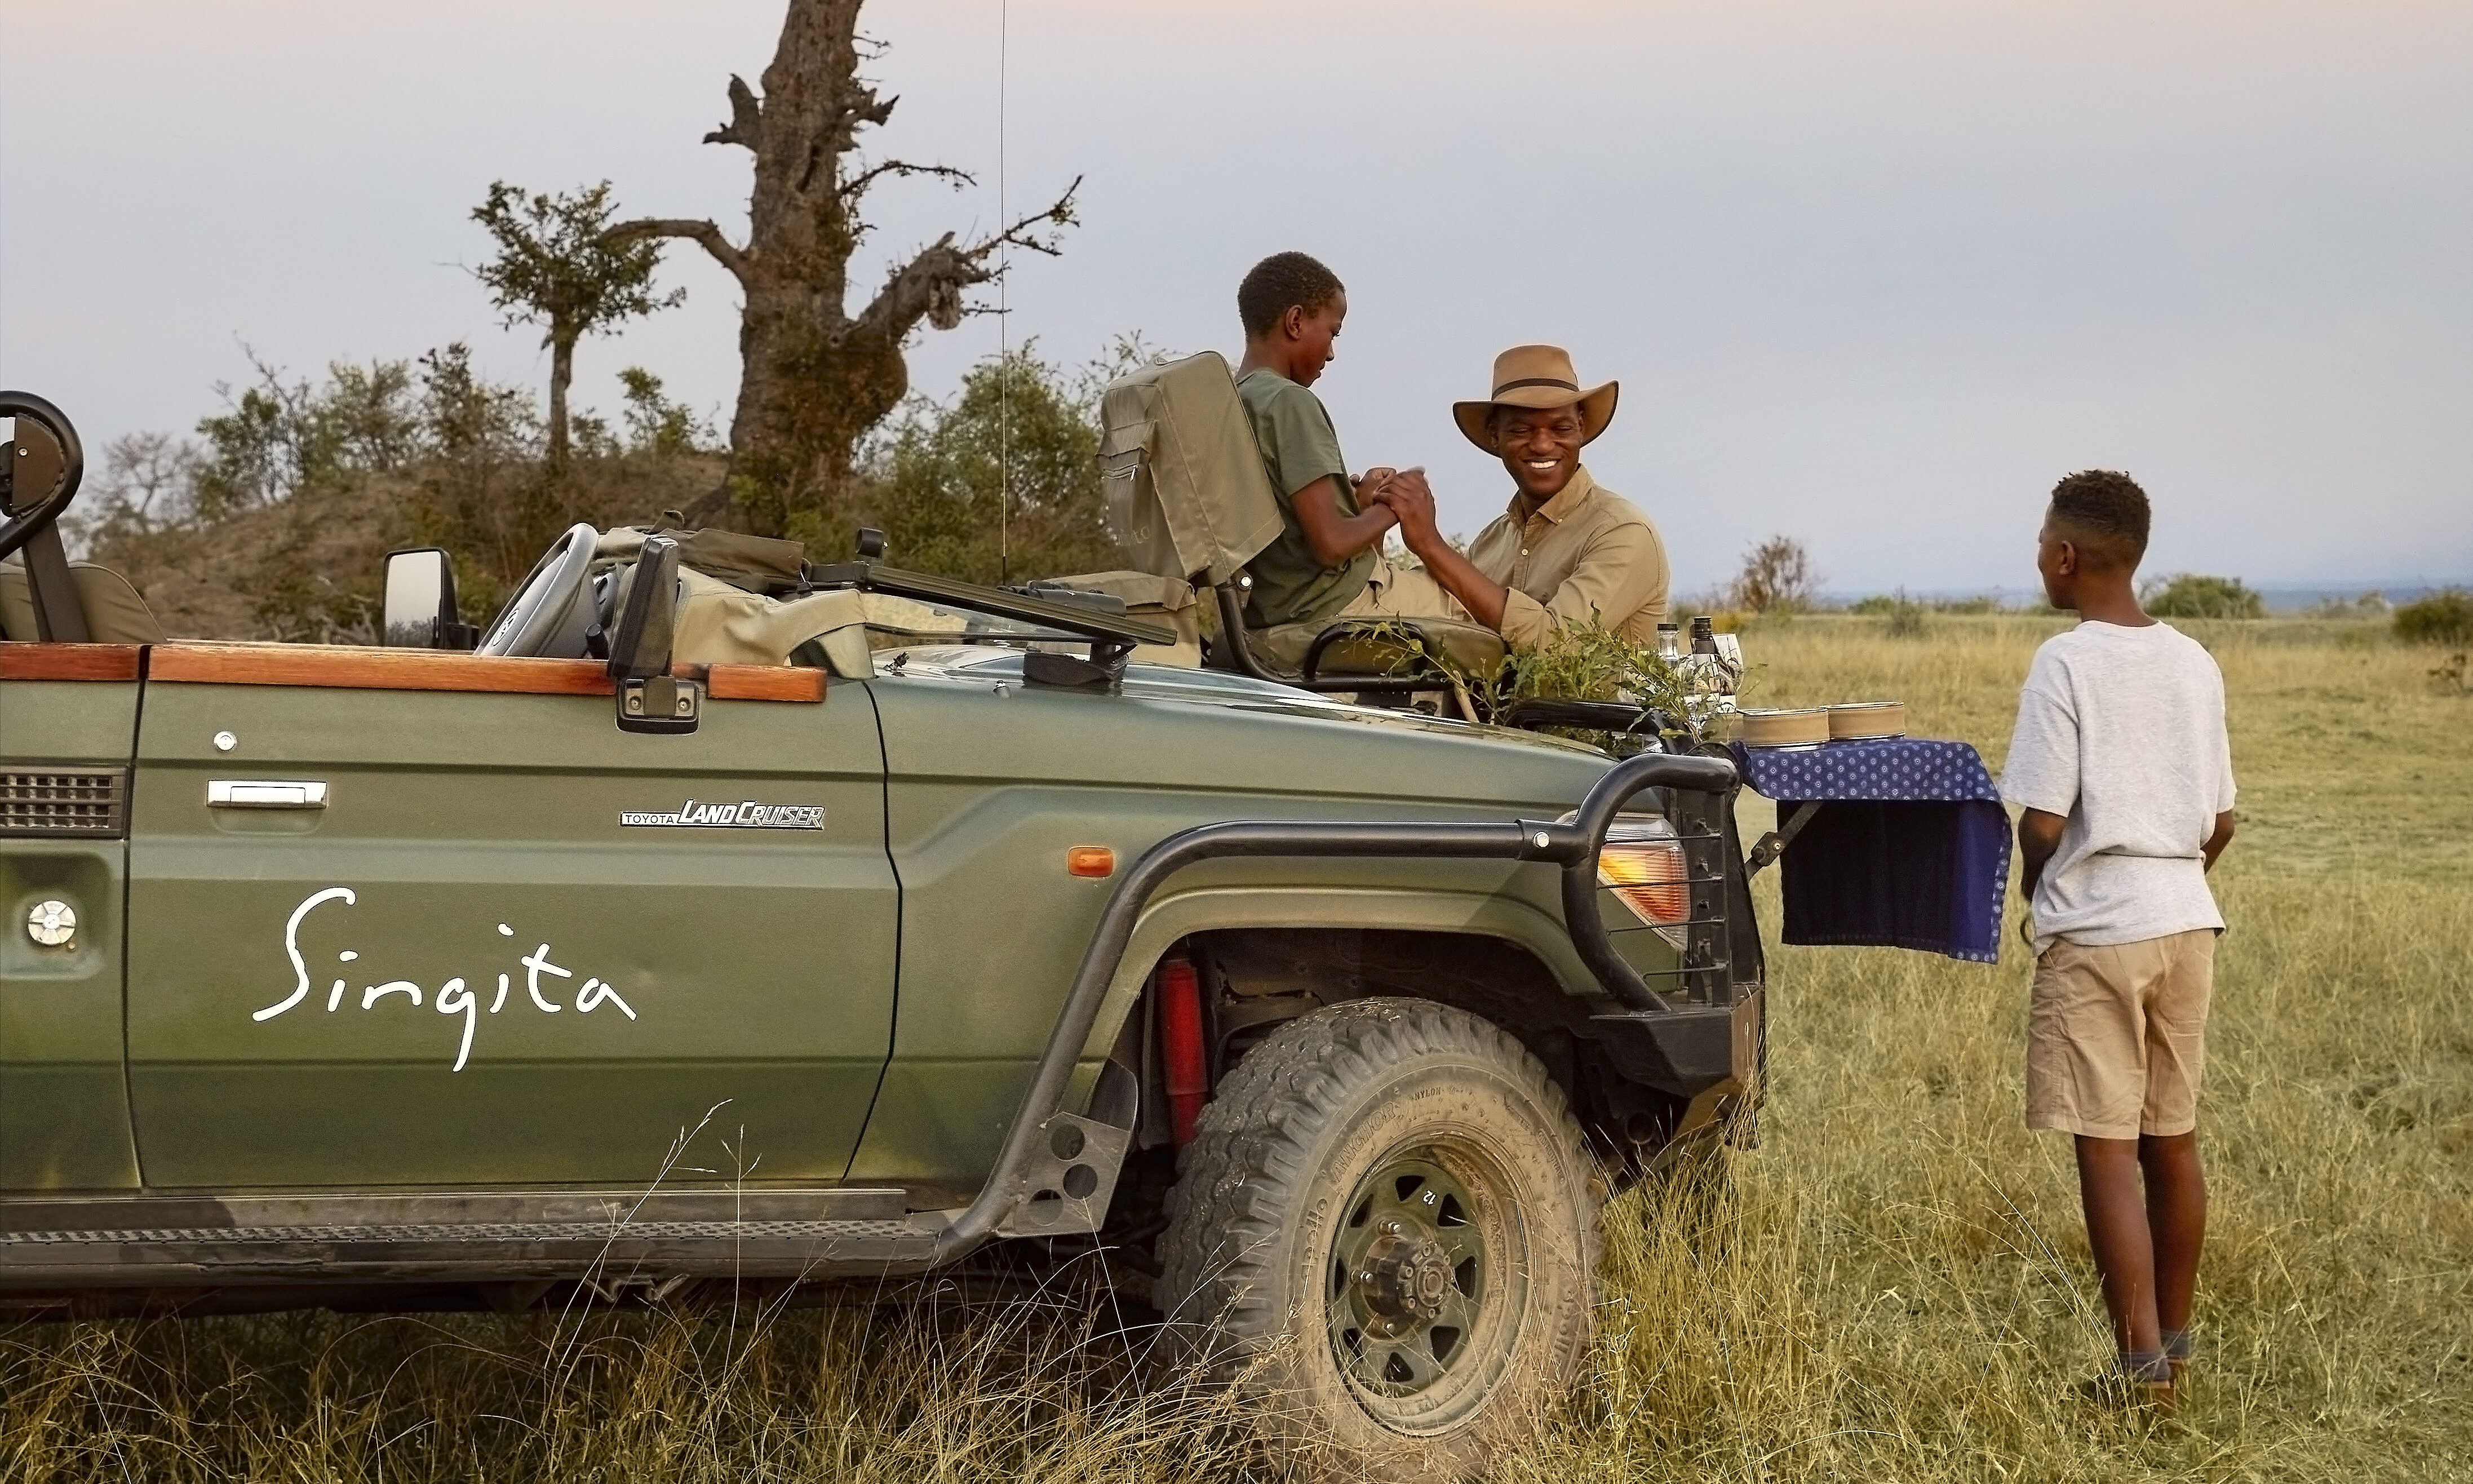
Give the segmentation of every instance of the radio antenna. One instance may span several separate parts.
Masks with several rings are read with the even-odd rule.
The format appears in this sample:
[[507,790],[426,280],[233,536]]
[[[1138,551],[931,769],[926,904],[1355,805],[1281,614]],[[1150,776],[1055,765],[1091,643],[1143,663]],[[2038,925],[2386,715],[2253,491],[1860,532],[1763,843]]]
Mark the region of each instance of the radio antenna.
[[[1000,236],[997,248],[998,314],[1000,342],[999,366],[999,489],[1000,585],[1009,584],[1010,431],[1011,371],[1009,330],[1009,244]],[[999,0],[997,221],[1008,222],[1006,151],[1006,83],[1010,0]]]

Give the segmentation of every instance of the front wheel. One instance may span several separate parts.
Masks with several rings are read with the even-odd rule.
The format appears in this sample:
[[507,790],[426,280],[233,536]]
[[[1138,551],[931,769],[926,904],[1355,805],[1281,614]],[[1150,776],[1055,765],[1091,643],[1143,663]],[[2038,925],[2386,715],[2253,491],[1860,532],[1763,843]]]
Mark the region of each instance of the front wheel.
[[1525,1440],[1576,1374],[1589,1341],[1600,1197],[1594,1165],[1562,1089],[1512,1037],[1479,1017],[1424,1000],[1388,998],[1350,1001],[1286,1024],[1248,1054],[1206,1107],[1169,1199],[1159,1294],[1174,1327],[1264,1403],[1253,1413],[1266,1440],[1308,1446],[1298,1458],[1323,1476],[1383,1480],[1469,1476]]

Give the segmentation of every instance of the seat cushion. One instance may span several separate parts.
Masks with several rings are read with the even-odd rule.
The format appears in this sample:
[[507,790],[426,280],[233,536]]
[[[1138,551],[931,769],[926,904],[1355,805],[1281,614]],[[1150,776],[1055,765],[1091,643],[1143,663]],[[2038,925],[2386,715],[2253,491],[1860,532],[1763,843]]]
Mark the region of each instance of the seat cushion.
[[[137,590],[116,571],[91,562],[70,562],[71,583],[84,611],[90,642],[144,644],[161,642],[166,635]],[[35,641],[38,636],[30,581],[21,560],[14,556],[0,564],[0,637],[17,641]]]
[[1334,624],[1294,624],[1248,631],[1246,636],[1257,658],[1275,669],[1297,674],[1316,637],[1327,628],[1339,627],[1357,631],[1326,647],[1318,666],[1318,677],[1397,675],[1414,670],[1416,650],[1407,633],[1411,627],[1438,648],[1453,667],[1465,675],[1489,676],[1500,667],[1507,649],[1500,634],[1480,625],[1461,620],[1423,617],[1414,619],[1343,619]]

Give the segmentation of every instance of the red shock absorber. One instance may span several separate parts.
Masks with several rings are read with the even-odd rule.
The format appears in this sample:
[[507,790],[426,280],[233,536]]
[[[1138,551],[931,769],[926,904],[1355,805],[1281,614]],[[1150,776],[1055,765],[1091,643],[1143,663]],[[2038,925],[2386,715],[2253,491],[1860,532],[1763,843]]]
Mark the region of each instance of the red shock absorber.
[[1181,956],[1163,959],[1155,972],[1158,1024],[1165,1093],[1171,1114],[1175,1145],[1180,1149],[1193,1141],[1197,1116],[1209,1094],[1209,1081],[1198,973],[1190,961]]

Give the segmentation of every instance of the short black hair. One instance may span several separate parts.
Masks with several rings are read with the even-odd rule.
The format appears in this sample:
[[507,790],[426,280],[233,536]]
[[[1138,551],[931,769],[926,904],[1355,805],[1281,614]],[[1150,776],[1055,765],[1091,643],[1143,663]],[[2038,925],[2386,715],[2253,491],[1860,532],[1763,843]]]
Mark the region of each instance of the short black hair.
[[1343,292],[1343,285],[1332,271],[1315,258],[1299,251],[1283,251],[1264,258],[1246,274],[1237,290],[1237,305],[1243,329],[1250,336],[1263,334],[1273,327],[1289,307],[1301,307],[1309,314],[1316,313]]
[[2120,471],[2096,469],[2075,472],[2058,481],[2051,495],[2050,517],[2076,546],[2101,564],[2112,564],[2134,569],[2146,552],[2150,529],[2150,507],[2148,495],[2134,480]]

